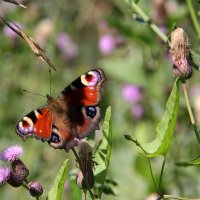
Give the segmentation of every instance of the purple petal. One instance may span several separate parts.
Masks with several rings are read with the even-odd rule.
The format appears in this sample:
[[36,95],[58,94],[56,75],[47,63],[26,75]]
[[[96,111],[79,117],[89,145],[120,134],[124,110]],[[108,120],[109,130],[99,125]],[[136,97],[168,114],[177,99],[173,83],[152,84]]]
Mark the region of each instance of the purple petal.
[[141,100],[141,96],[142,96],[141,92],[141,88],[139,86],[135,85],[125,85],[122,89],[122,95],[124,99],[125,100],[131,103],[136,103]]
[[99,48],[102,54],[107,55],[111,53],[114,49],[116,46],[116,41],[114,36],[107,34],[106,34],[102,36],[101,37],[99,40]]
[[5,183],[8,179],[10,175],[10,171],[9,168],[5,167],[0,167],[0,183],[1,185]]
[[134,118],[139,119],[144,115],[144,108],[139,104],[135,104],[137,105],[133,105],[132,110],[132,114]]
[[17,159],[23,154],[23,150],[21,146],[19,145],[15,145],[11,146],[7,148],[0,153],[0,160],[5,161],[13,161]]

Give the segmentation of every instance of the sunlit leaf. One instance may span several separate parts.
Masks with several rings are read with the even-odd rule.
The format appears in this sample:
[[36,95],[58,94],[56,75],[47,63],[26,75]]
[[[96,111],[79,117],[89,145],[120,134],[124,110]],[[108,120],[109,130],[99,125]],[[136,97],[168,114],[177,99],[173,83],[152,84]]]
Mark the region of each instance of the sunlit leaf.
[[81,199],[82,195],[82,191],[83,192],[80,188],[77,187],[76,182],[76,178],[77,170],[73,170],[72,172],[71,170],[69,177],[71,192],[72,199]]
[[45,199],[50,200],[60,200],[61,198],[62,193],[64,188],[64,184],[66,179],[67,173],[67,164],[68,160],[65,160],[57,175],[56,180],[55,178],[54,183],[51,189],[48,194],[47,198]]
[[94,175],[95,173],[95,182],[101,184],[101,186],[102,186],[98,195],[100,197],[102,193],[104,183],[106,179],[107,174],[110,161],[111,152],[112,142],[112,131],[111,112],[111,107],[109,107],[106,112],[105,118],[103,126],[103,133],[102,138],[97,148],[95,155],[95,160],[98,164],[95,168]]
[[156,137],[152,142],[144,144],[142,144],[143,147],[148,154],[149,157],[153,157],[161,155],[165,156],[167,154],[169,147],[171,143],[175,128],[178,111],[179,105],[180,87],[180,83],[179,79],[177,79],[174,84],[173,88],[169,97],[166,105],[166,109],[164,114],[156,129]]

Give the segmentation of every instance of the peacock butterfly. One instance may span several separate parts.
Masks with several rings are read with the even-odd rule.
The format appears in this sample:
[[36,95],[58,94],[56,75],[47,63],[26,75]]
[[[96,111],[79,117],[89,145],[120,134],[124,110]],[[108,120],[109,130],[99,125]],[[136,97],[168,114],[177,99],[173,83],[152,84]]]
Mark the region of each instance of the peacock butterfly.
[[32,111],[20,120],[16,127],[17,134],[25,140],[30,137],[34,137],[43,141],[47,141],[49,145],[56,149],[64,149],[68,151],[72,148],[78,144],[78,140],[86,137],[96,130],[99,129],[98,124],[100,120],[101,115],[101,111],[98,105],[101,98],[102,92],[102,86],[105,80],[105,76],[102,69],[94,69],[85,73],[76,79],[61,92],[57,99],[47,95],[47,105],[43,107],[36,109]]

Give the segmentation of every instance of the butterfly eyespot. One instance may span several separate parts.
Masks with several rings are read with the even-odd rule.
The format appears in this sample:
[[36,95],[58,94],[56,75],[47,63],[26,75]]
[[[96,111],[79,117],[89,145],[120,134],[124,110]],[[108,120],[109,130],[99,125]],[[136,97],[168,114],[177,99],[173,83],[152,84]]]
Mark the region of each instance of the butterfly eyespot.
[[86,86],[95,86],[101,79],[100,75],[98,71],[90,71],[87,73],[82,75],[81,78],[81,83]]
[[96,108],[91,106],[90,107],[86,107],[86,113],[87,117],[91,119],[95,117],[96,113]]
[[51,137],[49,141],[51,143],[59,143],[60,141],[59,135],[55,134],[57,133],[52,133]]

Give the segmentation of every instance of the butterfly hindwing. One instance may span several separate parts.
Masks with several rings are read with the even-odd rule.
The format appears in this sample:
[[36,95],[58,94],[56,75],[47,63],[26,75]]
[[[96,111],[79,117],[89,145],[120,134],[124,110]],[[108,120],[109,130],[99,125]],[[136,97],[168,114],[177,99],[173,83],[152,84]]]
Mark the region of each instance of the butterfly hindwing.
[[71,119],[72,124],[75,131],[78,136],[78,138],[83,138],[87,136],[93,132],[98,129],[98,124],[100,120],[101,115],[101,111],[98,105],[99,102],[101,98],[102,90],[102,85],[105,80],[105,76],[103,70],[99,69],[95,69],[87,72],[79,77],[61,92],[60,97],[62,99],[67,99],[68,105],[71,109],[69,109],[68,114]]

